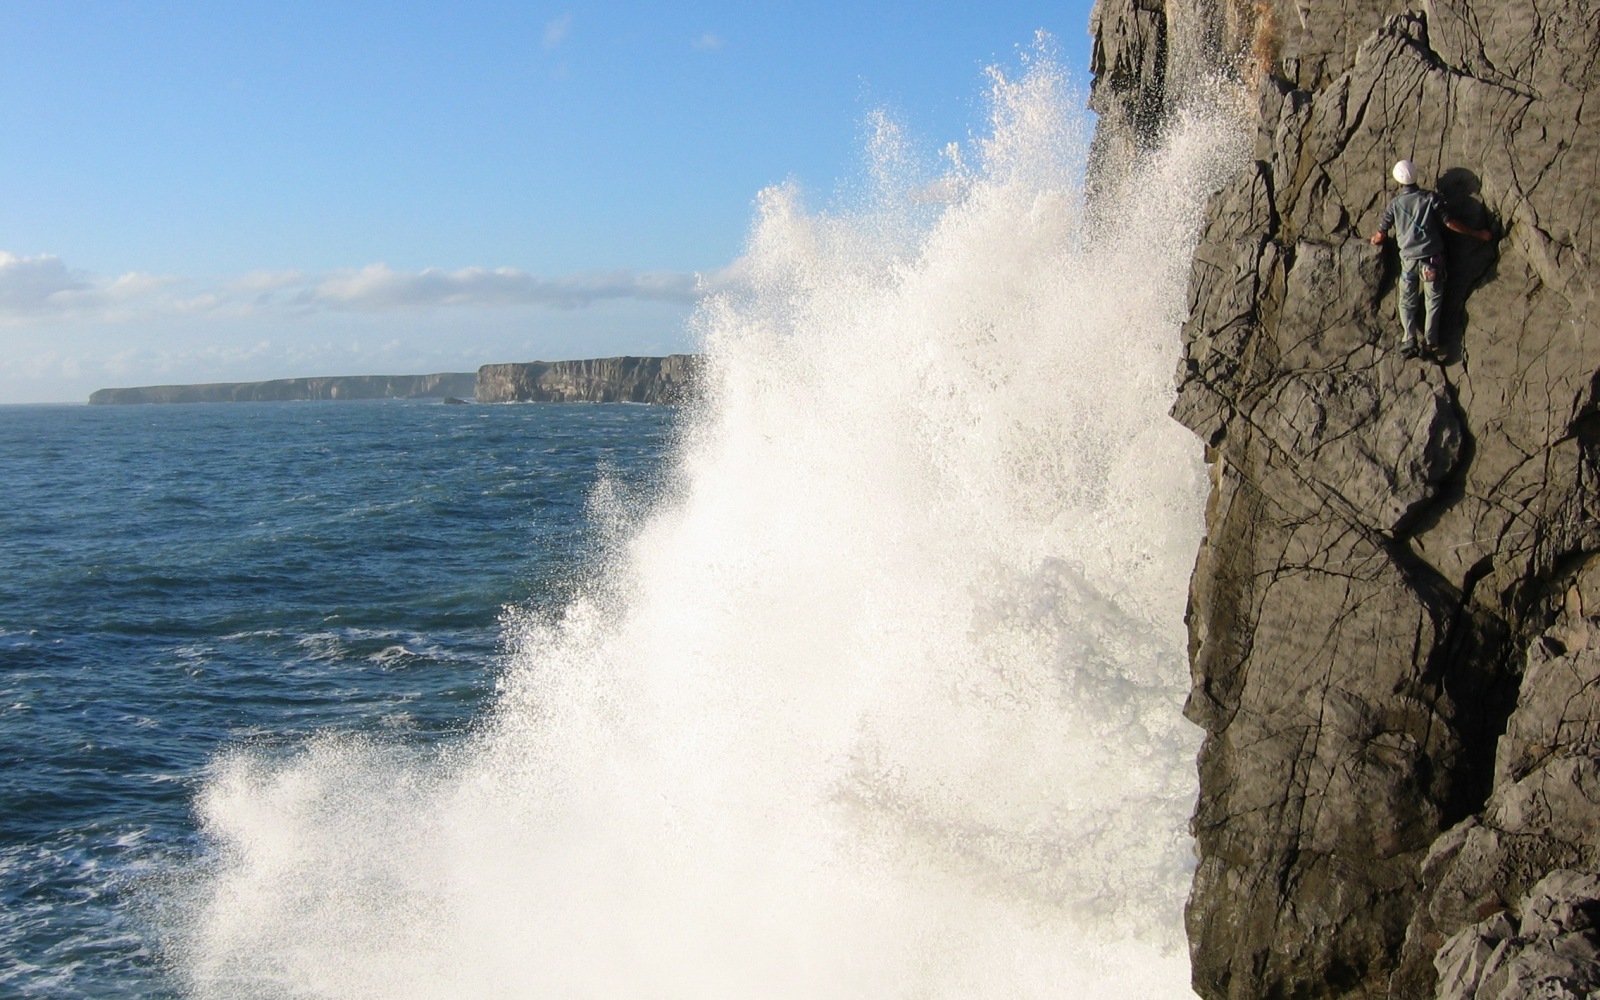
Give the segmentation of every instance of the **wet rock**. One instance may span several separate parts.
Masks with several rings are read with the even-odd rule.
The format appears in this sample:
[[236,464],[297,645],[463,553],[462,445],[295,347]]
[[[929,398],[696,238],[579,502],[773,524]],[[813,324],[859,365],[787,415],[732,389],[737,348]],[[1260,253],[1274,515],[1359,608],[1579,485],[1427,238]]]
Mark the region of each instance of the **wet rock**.
[[1165,5],[1159,0],[1100,0],[1092,9],[1089,29],[1093,39],[1090,67],[1093,78],[1089,105],[1100,114],[1118,116],[1118,125],[1102,130],[1101,135],[1107,142],[1115,140],[1147,148],[1158,135],[1165,98],[1167,23]]

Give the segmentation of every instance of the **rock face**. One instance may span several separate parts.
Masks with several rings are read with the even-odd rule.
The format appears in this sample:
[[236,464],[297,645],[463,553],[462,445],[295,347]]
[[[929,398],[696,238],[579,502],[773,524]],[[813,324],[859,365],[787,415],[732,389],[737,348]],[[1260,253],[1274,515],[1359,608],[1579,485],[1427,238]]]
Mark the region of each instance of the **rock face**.
[[670,404],[684,401],[692,393],[699,357],[680,354],[661,357],[619,357],[588,360],[487,365],[478,370],[475,395],[479,402],[625,402]]
[[[1600,311],[1596,306],[1600,191],[1600,8],[1590,0],[1432,0],[1414,12],[1384,0],[1098,0],[1094,103],[1103,118],[1097,156],[1138,155],[1204,67],[1235,76],[1256,100],[1255,160],[1214,198],[1194,263],[1174,415],[1205,441],[1214,487],[1190,591],[1192,693],[1185,713],[1206,732],[1193,828],[1200,857],[1187,914],[1196,988],[1206,998],[1586,996],[1600,980],[1594,965],[1600,847]],[[1408,156],[1464,222],[1496,233],[1490,245],[1450,234],[1444,365],[1401,359],[1393,290],[1398,261],[1366,242],[1393,190],[1388,166]]]
[[96,390],[88,400],[92,404],[297,401],[306,400],[359,400],[393,398],[431,398],[472,395],[475,382],[474,373],[443,373],[417,376],[351,376],[283,379],[257,382],[154,386]]

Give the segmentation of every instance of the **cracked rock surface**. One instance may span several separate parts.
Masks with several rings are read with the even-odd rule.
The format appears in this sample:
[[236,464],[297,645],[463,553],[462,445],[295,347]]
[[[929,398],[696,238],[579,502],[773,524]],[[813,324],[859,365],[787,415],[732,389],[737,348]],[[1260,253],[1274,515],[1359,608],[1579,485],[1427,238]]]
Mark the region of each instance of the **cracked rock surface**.
[[1559,869],[1537,883],[1526,893],[1520,926],[1502,912],[1454,934],[1439,951],[1436,963],[1439,976],[1438,998],[1444,1000],[1586,1000],[1600,991],[1600,876]]
[[[1589,981],[1593,930],[1539,931],[1547,876],[1564,871],[1562,906],[1587,914],[1600,869],[1600,315],[1596,305],[1600,163],[1600,4],[1590,0],[1435,1],[1411,9],[1379,0],[1098,0],[1094,103],[1106,132],[1135,122],[1123,139],[1096,137],[1101,156],[1132,155],[1204,65],[1236,75],[1258,100],[1255,160],[1214,197],[1194,261],[1174,415],[1204,440],[1215,483],[1190,591],[1192,693],[1185,713],[1206,730],[1193,828],[1200,856],[1187,916],[1197,992],[1208,998],[1565,996]],[[1387,170],[1406,156],[1461,220],[1496,235],[1490,244],[1449,233],[1444,363],[1401,358],[1394,289],[1398,260],[1366,242],[1394,189]]]

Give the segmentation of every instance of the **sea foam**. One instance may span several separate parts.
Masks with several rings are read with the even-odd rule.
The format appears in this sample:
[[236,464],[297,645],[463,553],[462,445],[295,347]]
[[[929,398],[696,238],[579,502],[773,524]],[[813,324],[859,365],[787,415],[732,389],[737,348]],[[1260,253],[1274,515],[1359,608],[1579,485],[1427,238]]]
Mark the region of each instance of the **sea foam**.
[[1088,225],[1081,192],[1088,123],[1057,65],[1037,56],[1016,75],[991,74],[991,132],[924,170],[891,122],[875,123],[869,191],[848,207],[813,211],[790,186],[763,191],[746,254],[708,293],[693,322],[707,358],[705,399],[686,415],[670,487],[643,513],[597,492],[596,515],[614,523],[613,541],[580,595],[555,616],[510,615],[508,661],[492,711],[467,743],[434,755],[328,736],[285,761],[243,751],[218,761],[197,805],[213,860],[180,894],[168,948],[193,996],[727,998],[1188,997],[1180,912],[1193,859],[1186,832],[1199,734],[1179,716],[1187,681],[1182,613],[1205,487],[1197,442],[1167,417],[1188,262],[1205,195],[1239,156],[1239,133],[1205,116],[1183,121]]

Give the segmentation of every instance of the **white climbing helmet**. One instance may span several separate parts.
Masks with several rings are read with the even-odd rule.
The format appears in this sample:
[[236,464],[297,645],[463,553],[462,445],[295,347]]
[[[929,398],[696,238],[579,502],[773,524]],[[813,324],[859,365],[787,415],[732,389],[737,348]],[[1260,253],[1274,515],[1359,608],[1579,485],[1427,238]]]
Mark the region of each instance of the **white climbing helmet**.
[[1409,159],[1401,159],[1393,166],[1392,175],[1395,181],[1402,185],[1410,185],[1415,183],[1416,177],[1415,165]]

